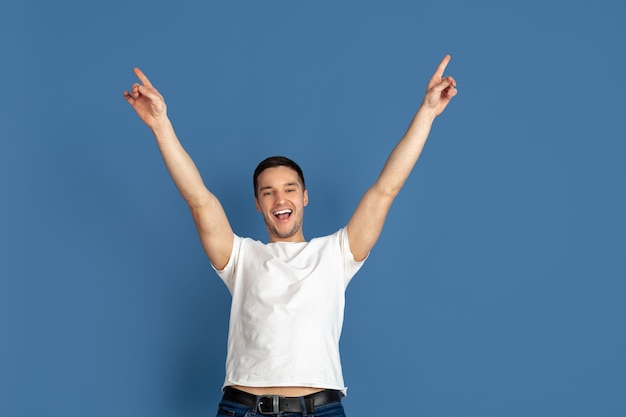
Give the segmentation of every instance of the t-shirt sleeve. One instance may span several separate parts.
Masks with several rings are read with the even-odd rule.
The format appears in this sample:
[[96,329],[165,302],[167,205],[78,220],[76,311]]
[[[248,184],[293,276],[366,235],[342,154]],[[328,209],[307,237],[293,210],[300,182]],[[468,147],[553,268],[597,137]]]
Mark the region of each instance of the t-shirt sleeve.
[[230,257],[227,264],[223,269],[219,270],[212,264],[211,265],[217,274],[222,280],[232,293],[232,284],[235,270],[235,266],[237,262],[242,244],[243,238],[236,235],[234,235],[233,245]]
[[341,251],[344,262],[344,269],[346,280],[345,285],[347,286],[353,276],[357,273],[369,256],[369,254],[361,261],[355,261],[354,257],[350,249],[348,236],[347,227],[342,227],[336,234],[338,238]]

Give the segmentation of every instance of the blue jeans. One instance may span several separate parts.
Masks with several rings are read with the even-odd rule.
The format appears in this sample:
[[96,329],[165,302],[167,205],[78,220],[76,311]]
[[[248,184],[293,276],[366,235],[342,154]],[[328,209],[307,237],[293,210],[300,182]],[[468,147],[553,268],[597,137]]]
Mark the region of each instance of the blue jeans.
[[[225,401],[221,401],[219,404],[218,412],[216,417],[264,417],[264,415],[255,410],[239,404]],[[314,414],[293,413],[284,413],[277,415],[272,415],[278,417],[345,417],[344,409],[340,402],[320,406],[315,408]]]

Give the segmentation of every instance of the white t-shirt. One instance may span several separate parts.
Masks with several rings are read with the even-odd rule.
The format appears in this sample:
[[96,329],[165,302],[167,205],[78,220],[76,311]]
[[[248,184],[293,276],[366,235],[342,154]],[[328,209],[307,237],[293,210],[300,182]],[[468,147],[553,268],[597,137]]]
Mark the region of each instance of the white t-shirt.
[[339,352],[339,340],[343,324],[346,286],[364,262],[355,262],[350,251],[346,228],[331,235],[313,239],[309,242],[295,243],[282,242],[265,244],[248,238],[235,237],[231,256],[225,268],[217,273],[227,286],[232,296],[226,366],[226,376],[224,386],[237,385],[257,387],[300,386],[324,388],[345,391]]

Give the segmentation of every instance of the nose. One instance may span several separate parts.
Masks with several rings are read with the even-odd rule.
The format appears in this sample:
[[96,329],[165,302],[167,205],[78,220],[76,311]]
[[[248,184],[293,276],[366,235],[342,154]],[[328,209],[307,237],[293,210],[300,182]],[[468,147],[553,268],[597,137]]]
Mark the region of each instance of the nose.
[[275,194],[275,201],[277,204],[281,203],[285,201],[285,193],[282,191],[277,191]]

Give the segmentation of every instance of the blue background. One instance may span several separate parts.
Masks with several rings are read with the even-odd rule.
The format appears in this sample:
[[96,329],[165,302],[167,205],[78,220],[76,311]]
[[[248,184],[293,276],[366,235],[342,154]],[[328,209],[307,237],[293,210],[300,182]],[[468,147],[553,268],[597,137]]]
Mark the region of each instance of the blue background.
[[205,259],[187,209],[168,176],[150,133],[121,96],[135,80],[131,67],[140,66],[164,95],[179,136],[198,165],[208,186],[219,196],[237,233],[266,240],[264,225],[253,204],[251,174],[259,159],[283,153],[302,164],[311,196],[304,226],[307,238],[332,232],[346,223],[364,190],[371,184],[420,103],[428,79],[445,53],[453,55],[447,73],[457,78],[459,94],[435,124],[422,158],[393,206],[379,243],[349,287],[342,350],[349,416],[399,415],[406,407],[417,416],[626,416],[626,209],[624,48],[626,7],[622,1],[358,1],[15,1],[0,2],[1,63],[0,68],[0,416],[213,416],[222,382],[230,296]]

